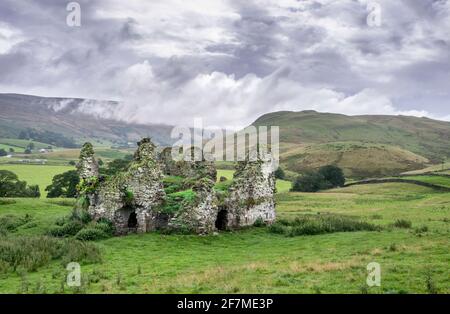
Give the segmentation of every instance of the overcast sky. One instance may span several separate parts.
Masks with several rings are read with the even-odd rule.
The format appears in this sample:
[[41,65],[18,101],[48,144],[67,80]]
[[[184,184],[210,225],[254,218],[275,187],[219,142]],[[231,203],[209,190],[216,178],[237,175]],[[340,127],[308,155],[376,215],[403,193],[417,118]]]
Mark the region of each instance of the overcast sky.
[[190,123],[193,117],[203,117],[207,125],[246,125],[264,113],[280,110],[314,110],[349,114],[406,114],[450,120],[450,0],[378,0],[381,11],[380,27],[367,24],[369,0],[281,0],[276,1],[188,0],[89,0],[78,1],[81,7],[81,27],[69,27],[66,22],[68,0],[0,0],[0,91],[49,96],[75,97],[122,101],[120,107],[112,113],[103,103],[87,102],[82,110],[94,114],[139,122]]

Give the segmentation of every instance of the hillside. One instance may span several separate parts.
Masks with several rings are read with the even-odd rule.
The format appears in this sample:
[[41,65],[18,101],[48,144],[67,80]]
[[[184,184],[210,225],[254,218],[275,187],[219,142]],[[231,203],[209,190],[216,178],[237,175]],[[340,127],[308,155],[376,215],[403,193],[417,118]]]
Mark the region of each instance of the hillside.
[[[31,129],[43,132],[53,132],[61,135],[67,138],[72,138],[78,143],[88,140],[95,141],[104,145],[115,144],[120,145],[129,142],[134,142],[145,136],[151,136],[158,144],[167,144],[171,143],[170,135],[171,127],[164,125],[147,125],[133,124],[107,119],[99,119],[87,114],[84,114],[80,108],[85,103],[85,99],[57,98],[49,98],[33,96],[13,94],[0,94],[0,138],[18,138],[21,132],[27,129]],[[112,102],[102,102],[103,105],[108,104],[113,111],[118,103]]]
[[330,143],[309,145],[289,150],[281,154],[281,158],[284,165],[290,170],[295,172],[299,172],[329,164],[334,164],[344,169],[345,175],[349,177],[385,176],[395,173],[400,173],[409,169],[416,169],[423,168],[425,164],[429,162],[428,159],[398,147],[382,144],[376,144],[357,142],[332,142]]
[[450,156],[450,123],[424,118],[401,116],[348,116],[340,114],[320,113],[313,111],[291,112],[284,111],[267,114],[262,116],[252,124],[256,126],[265,125],[276,125],[280,126],[281,160],[286,169],[296,172],[318,167],[328,163],[340,165],[345,171],[347,175],[360,177],[396,174],[408,170],[421,169],[428,163],[437,163]]

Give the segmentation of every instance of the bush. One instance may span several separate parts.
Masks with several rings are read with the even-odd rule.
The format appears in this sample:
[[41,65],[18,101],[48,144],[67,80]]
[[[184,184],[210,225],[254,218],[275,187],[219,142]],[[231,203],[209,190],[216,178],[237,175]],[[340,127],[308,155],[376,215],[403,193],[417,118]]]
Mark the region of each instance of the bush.
[[397,228],[403,228],[408,229],[412,227],[412,222],[408,220],[403,219],[399,219],[395,221],[393,225]]
[[255,227],[262,227],[266,226],[266,224],[262,218],[260,217],[256,219],[253,225]]
[[22,226],[26,224],[32,220],[31,216],[27,214],[27,215],[22,216],[22,217],[14,215],[8,215],[0,216],[0,224],[1,228],[5,231],[2,233],[12,232],[16,231],[18,227]]
[[115,231],[114,225],[108,219],[101,219],[97,221],[93,221],[89,213],[85,210],[74,208],[70,216],[58,218],[55,223],[57,225],[48,231],[48,235],[56,237],[74,237],[79,240],[86,241],[101,239],[110,237]]
[[109,236],[114,234],[115,230],[115,228],[112,222],[104,218],[101,218],[95,223],[94,228],[101,230],[106,234],[109,235]]
[[104,239],[109,237],[109,235],[99,228],[94,227],[92,228],[93,227],[89,228],[81,229],[75,236],[76,239],[82,241],[92,241],[97,240]]
[[86,224],[92,221],[92,218],[88,212],[88,211],[82,208],[80,208],[74,207],[74,208],[69,218],[70,220],[75,221],[79,221],[83,224]]
[[315,235],[328,233],[341,232],[368,231],[377,231],[381,230],[381,227],[365,222],[356,219],[352,217],[340,215],[322,214],[318,215],[304,215],[293,220],[281,220],[270,226],[269,231],[273,233],[282,234],[292,237],[292,236],[307,235]]
[[49,230],[48,235],[50,235],[54,237],[68,237],[76,235],[83,227],[83,223],[81,221],[75,220],[70,220],[63,225],[61,226],[56,226]]

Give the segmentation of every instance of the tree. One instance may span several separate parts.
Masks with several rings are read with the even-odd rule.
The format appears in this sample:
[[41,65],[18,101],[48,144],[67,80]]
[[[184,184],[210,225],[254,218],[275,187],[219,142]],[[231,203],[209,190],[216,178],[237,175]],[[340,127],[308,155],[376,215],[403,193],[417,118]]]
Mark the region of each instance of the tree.
[[70,162],[69,160],[69,165],[76,166],[76,162],[72,160]]
[[34,143],[30,142],[27,146],[27,148],[31,150],[35,149],[35,147]]
[[46,187],[46,191],[48,192],[47,196],[48,198],[63,197],[72,198],[77,196],[77,191],[76,187],[80,180],[78,174],[76,170],[71,170],[61,174],[55,175],[52,180],[52,184]]
[[104,164],[103,160],[99,158],[98,160],[98,164],[99,166],[103,166]]
[[38,185],[28,186],[27,185],[26,181],[20,181],[17,175],[11,171],[5,170],[0,170],[0,197],[40,197],[39,187]]
[[28,148],[26,149],[25,149],[24,153],[27,154],[31,154],[32,153],[30,149]]
[[0,150],[0,157],[7,156],[8,155],[6,151],[7,150],[1,149]]
[[282,168],[280,167],[278,167],[276,171],[274,173],[276,179],[284,180],[285,178],[285,174]]
[[101,173],[109,176],[114,175],[127,169],[131,161],[130,160],[120,159],[116,159],[108,163],[106,168],[101,168]]
[[14,148],[10,147],[9,150],[10,153],[14,153],[15,152]]
[[322,167],[317,171],[306,172],[303,176],[299,176],[294,182],[292,187],[292,191],[307,192],[316,192],[320,190],[334,188],[334,187],[343,186],[345,183],[345,177],[342,170],[338,167],[331,165],[326,166]]
[[336,166],[332,165],[328,165],[320,168],[318,172],[320,174],[323,176],[325,181],[329,183],[330,188],[339,187],[344,185],[345,183],[345,177],[343,172],[342,169]]
[[303,192],[316,192],[326,187],[326,181],[325,181],[323,176],[317,172],[308,172],[301,176],[297,177],[292,186],[292,191]]

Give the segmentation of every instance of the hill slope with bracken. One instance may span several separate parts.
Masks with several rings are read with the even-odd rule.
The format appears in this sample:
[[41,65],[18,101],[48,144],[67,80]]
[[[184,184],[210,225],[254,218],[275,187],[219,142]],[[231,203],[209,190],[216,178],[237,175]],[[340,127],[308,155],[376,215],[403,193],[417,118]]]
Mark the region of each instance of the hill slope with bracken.
[[284,111],[266,114],[256,120],[253,125],[276,125],[280,126],[281,158],[282,165],[290,171],[299,172],[320,167],[326,164],[335,164],[343,168],[348,176],[362,177],[390,175],[400,173],[404,171],[423,168],[427,163],[438,163],[450,156],[450,123],[431,119],[405,116],[348,116],[340,114],[320,113],[313,111],[291,112]]

